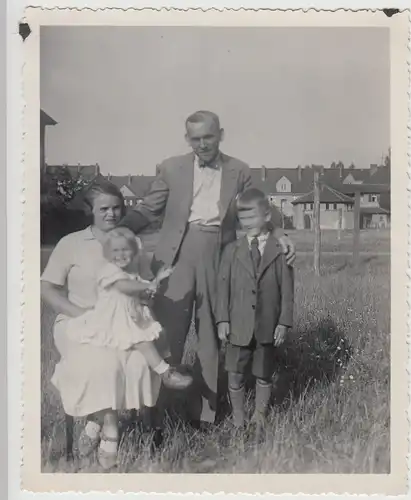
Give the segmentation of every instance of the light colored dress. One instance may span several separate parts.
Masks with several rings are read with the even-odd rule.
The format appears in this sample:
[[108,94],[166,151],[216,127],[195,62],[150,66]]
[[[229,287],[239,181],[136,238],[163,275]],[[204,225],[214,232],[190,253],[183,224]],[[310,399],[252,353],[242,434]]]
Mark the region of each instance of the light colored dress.
[[[56,319],[53,332],[55,344],[62,358],[57,364],[51,381],[59,391],[65,412],[70,415],[81,417],[104,409],[139,409],[145,406],[151,407],[156,404],[161,384],[159,376],[150,369],[143,355],[137,350],[122,350],[74,342],[67,336],[67,326],[72,318],[59,314]],[[97,278],[102,268],[107,262],[103,255],[102,246],[89,227],[84,230],[70,234],[61,239],[51,254],[41,280],[66,288],[69,301],[76,305],[85,308],[93,308],[97,301]]]
[[67,326],[67,336],[74,341],[123,350],[127,350],[143,341],[153,341],[159,338],[162,328],[160,324],[153,319],[150,309],[147,305],[142,305],[136,297],[122,293],[112,286],[119,280],[137,280],[141,282],[150,283],[135,273],[128,273],[112,263],[108,262],[101,269],[97,278],[97,301],[94,308],[80,316],[69,320]]

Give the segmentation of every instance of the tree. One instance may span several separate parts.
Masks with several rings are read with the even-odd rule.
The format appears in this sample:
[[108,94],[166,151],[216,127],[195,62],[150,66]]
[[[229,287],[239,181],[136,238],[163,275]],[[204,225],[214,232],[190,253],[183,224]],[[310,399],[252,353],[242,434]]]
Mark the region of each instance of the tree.
[[388,152],[384,159],[384,165],[389,168],[391,167],[391,147],[389,147]]
[[352,161],[350,165],[348,168],[351,170],[355,169],[356,168],[354,163]]
[[79,174],[77,176],[73,176],[69,170],[68,167],[64,165],[56,171],[52,173],[46,171],[42,173],[40,189],[41,193],[41,202],[57,207],[66,206],[73,199],[76,194],[82,190],[88,185],[88,181]]
[[68,206],[70,202],[75,196],[78,193],[88,185],[88,181],[83,178],[80,174],[73,176],[67,166],[62,166],[51,172],[46,170],[42,172],[40,182],[40,200],[41,222],[41,242],[49,244],[54,243],[66,234],[83,228],[86,224],[86,214],[81,210],[69,210]]
[[330,166],[330,168],[335,169],[337,168],[336,163],[337,162],[333,161]]
[[340,169],[344,169],[344,163],[340,160],[339,160],[336,166],[336,168]]

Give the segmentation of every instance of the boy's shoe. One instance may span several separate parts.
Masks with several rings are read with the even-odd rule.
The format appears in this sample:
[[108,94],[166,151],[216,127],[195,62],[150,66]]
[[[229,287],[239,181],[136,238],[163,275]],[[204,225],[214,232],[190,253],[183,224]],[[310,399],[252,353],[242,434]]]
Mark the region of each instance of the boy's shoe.
[[193,382],[193,377],[187,374],[183,374],[177,371],[174,367],[170,367],[167,371],[161,374],[162,381],[167,388],[178,390],[183,390],[188,388]]

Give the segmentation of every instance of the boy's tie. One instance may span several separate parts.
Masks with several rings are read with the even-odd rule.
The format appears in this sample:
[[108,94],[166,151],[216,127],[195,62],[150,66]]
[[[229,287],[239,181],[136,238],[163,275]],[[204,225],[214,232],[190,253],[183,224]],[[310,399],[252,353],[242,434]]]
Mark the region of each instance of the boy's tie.
[[259,268],[261,259],[261,254],[259,248],[259,244],[258,239],[259,238],[255,237],[251,240],[251,256],[254,266],[255,271],[257,272]]

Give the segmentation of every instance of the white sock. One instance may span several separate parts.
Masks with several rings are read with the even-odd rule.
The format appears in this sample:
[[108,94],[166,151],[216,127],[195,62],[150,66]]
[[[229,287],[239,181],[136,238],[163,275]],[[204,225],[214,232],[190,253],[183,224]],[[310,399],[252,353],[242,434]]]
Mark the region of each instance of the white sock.
[[96,439],[100,433],[101,429],[100,425],[97,423],[93,421],[88,421],[85,427],[85,431],[88,436],[92,439]]
[[162,360],[159,365],[155,368],[154,369],[155,372],[160,375],[164,374],[165,372],[169,370],[170,366],[170,365],[163,360]]
[[117,441],[110,441],[106,440],[103,438],[100,443],[100,449],[101,449],[109,453],[113,453],[117,452],[118,445]]

